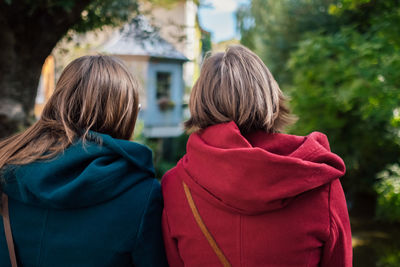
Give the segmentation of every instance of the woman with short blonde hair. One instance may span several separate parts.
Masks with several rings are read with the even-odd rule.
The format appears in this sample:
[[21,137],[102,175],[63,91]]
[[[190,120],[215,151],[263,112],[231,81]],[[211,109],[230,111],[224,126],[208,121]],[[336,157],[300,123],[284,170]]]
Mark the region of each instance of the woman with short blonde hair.
[[212,125],[225,122],[235,121],[242,132],[246,133],[257,130],[264,130],[267,132],[278,132],[284,129],[284,127],[294,121],[294,117],[285,105],[285,98],[277,83],[268,69],[263,63],[259,57],[243,46],[232,46],[224,53],[217,53],[207,58],[203,64],[200,77],[195,84],[192,90],[190,101],[190,107],[191,117],[185,124],[186,129],[190,132],[205,128]]
[[164,240],[169,264],[174,267],[185,266],[299,266],[348,267],[352,265],[351,233],[345,198],[339,179],[345,172],[345,166],[341,158],[330,151],[328,140],[322,133],[314,132],[305,137],[283,134],[283,128],[295,120],[285,104],[285,97],[268,69],[256,54],[242,46],[231,46],[223,53],[217,53],[205,59],[200,76],[193,88],[190,99],[191,118],[185,124],[187,130],[192,132],[188,141],[186,154],[173,169],[166,173],[162,180],[162,189],[164,198],[163,225]]

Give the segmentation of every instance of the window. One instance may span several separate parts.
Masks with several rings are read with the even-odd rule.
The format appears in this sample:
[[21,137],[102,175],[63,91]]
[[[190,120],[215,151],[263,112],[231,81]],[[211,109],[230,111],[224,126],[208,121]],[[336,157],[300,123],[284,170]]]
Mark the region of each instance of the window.
[[163,98],[170,99],[171,87],[171,73],[169,72],[157,72],[156,75],[156,95],[157,99],[161,99]]

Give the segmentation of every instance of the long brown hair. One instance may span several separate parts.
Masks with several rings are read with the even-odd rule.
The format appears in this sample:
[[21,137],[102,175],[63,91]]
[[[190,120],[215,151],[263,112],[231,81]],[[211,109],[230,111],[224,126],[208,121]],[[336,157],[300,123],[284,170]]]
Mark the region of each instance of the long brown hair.
[[90,131],[104,133],[120,139],[129,139],[133,132],[138,112],[138,84],[121,61],[111,56],[95,55],[97,56],[85,56],[74,60],[65,68],[58,81],[54,92],[44,108],[41,118],[34,124],[23,132],[0,141],[0,170],[8,164],[17,165],[23,165],[39,160],[52,158],[61,152],[78,139],[86,140]]
[[285,126],[295,121],[295,117],[290,112],[285,103],[286,99],[269,70],[258,56],[246,47],[240,45],[231,46],[224,52],[217,53],[206,58],[201,69],[201,73],[191,92],[189,107],[190,107],[191,117],[185,124],[186,130],[190,132],[202,129],[215,124],[232,121],[236,123],[242,133],[248,133],[257,130],[264,130],[268,132],[278,132],[283,130]]

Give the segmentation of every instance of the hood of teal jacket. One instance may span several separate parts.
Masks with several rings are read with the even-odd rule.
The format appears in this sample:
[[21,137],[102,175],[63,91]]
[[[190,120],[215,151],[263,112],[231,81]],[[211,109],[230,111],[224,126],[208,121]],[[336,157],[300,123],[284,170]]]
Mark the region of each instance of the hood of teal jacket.
[[62,153],[50,160],[40,161],[25,165],[8,167],[4,173],[5,182],[4,191],[12,198],[33,205],[62,209],[80,208],[92,206],[114,198],[143,180],[154,176],[154,171],[151,151],[146,147],[140,144],[124,140],[115,139],[108,135],[95,133],[91,133],[94,141],[79,141],[69,147]]

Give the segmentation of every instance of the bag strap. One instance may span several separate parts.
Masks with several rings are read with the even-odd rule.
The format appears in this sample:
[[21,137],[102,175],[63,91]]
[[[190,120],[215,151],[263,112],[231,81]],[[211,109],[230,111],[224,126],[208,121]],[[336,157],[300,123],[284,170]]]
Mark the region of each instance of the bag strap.
[[2,193],[2,203],[1,201],[2,207],[2,214],[4,229],[5,234],[9,253],[9,255],[12,267],[17,267],[17,263],[14,245],[13,239],[10,222],[8,204],[8,196],[4,193]]
[[198,211],[193,199],[189,188],[185,182],[183,180],[183,185],[186,197],[194,217],[200,229],[217,256],[224,267],[231,267],[231,265],[228,260],[225,256],[222,251],[219,247],[204,223]]

